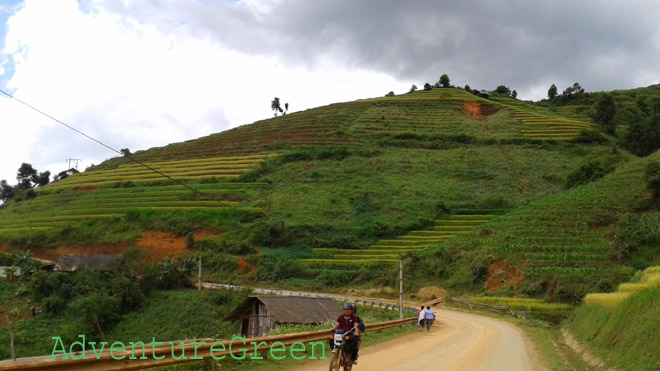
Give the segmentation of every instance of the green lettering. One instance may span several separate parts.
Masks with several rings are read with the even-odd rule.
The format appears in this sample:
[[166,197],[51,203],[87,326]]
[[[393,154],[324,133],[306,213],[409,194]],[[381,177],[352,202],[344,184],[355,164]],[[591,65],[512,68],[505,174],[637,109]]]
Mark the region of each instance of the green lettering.
[[[273,353],[275,352],[282,352],[286,351],[286,349],[285,345],[281,342],[278,341],[273,343],[270,349],[270,357],[276,360],[281,360],[285,358],[284,354],[281,356],[277,356]],[[281,347],[281,349],[275,349],[276,345]]]
[[182,353],[181,354],[179,357],[176,357],[174,353],[175,349],[173,348],[175,347],[174,342],[170,341],[172,352],[172,358],[176,360],[184,359],[188,359],[187,358],[185,355],[185,342],[183,341],[180,342],[181,346]]
[[[117,341],[112,344],[110,350],[111,357],[116,360],[120,360],[125,358],[127,356],[124,354],[126,350],[125,345],[121,342]],[[114,354],[115,351],[120,351],[119,349],[115,349],[116,344],[117,345],[119,346],[117,348],[121,347],[121,353],[122,351],[121,357],[116,357]]]
[[246,354],[247,350],[246,349],[242,349],[243,355],[239,357],[235,356],[234,353],[233,349],[232,349],[234,341],[238,340],[237,339],[242,341],[244,346],[245,344],[246,346],[246,339],[245,337],[235,336],[230,342],[229,351],[232,357],[233,358],[237,360],[243,360],[246,358]]
[[164,355],[159,357],[156,356],[156,345],[161,345],[165,343],[161,342],[157,342],[155,341],[155,337],[152,337],[152,343],[151,341],[152,349],[153,359],[155,359],[156,360],[165,358],[165,356]]
[[89,342],[89,343],[91,346],[93,351],[96,358],[96,359],[100,359],[100,357],[102,354],[104,347],[109,343],[105,342],[101,342],[100,344],[102,345],[100,350],[98,354],[97,354],[95,346],[96,342]]
[[260,359],[258,360],[264,359],[262,356],[258,355],[258,347],[262,345],[267,346],[267,342],[263,341],[259,343],[253,342],[250,344],[254,345],[254,356],[250,358],[253,359]]
[[195,345],[194,350],[194,356],[189,359],[204,359],[204,358],[200,356],[199,358],[197,355],[197,350],[199,346],[203,344],[206,345],[206,342],[192,342],[190,343]]
[[[83,359],[87,359],[86,355],[85,354],[85,335],[78,335],[79,338],[82,338],[82,343],[81,341],[73,342],[70,347],[70,355],[72,359],[76,360]],[[73,347],[77,344],[79,344],[81,348],[81,356],[77,357],[74,354]]]
[[311,360],[315,360],[317,359],[314,355],[315,346],[319,345],[321,348],[322,355],[319,359],[324,360],[328,358],[325,355],[325,349],[326,351],[325,343],[320,341],[316,341],[318,342],[312,342],[308,344],[312,346],[311,355],[312,356],[308,358]]
[[135,357],[135,345],[137,344],[141,344],[142,348],[142,357],[141,355],[140,359],[147,359],[149,358],[145,356],[146,349],[145,348],[145,344],[142,342],[130,342],[131,346],[132,354],[131,352],[131,357],[128,358],[131,359],[137,359],[137,357]]
[[[61,337],[57,336],[58,337],[51,337],[55,342],[53,349],[53,351],[49,357],[49,359],[56,359],[55,353],[59,353],[63,354],[63,355],[61,359],[68,360],[69,358],[63,343]],[[61,347],[61,350],[56,349],[59,343]]]
[[[305,355],[299,356],[294,355],[294,352],[305,352],[305,346],[303,343],[299,342],[294,342],[296,343],[291,344],[290,353],[292,358],[296,360],[301,360],[305,358],[306,357]],[[300,345],[301,347],[301,349],[295,349],[296,345]]]
[[227,356],[225,355],[224,355],[216,357],[213,353],[215,351],[214,348],[216,344],[217,344],[222,346],[222,350],[217,350],[222,352],[226,351],[226,347],[224,343],[218,341],[213,343],[210,350],[211,356],[213,359],[217,360],[221,360],[225,358]]

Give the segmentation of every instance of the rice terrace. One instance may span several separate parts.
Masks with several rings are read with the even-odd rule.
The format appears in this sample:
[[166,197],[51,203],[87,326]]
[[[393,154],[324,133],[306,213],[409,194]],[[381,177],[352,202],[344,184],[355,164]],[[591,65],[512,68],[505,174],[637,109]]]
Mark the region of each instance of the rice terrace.
[[[660,86],[657,71],[658,45],[634,43],[640,36],[657,41],[657,4],[621,9],[604,3],[514,7],[515,20],[489,4],[396,4],[278,1],[120,3],[13,0],[0,8],[0,119],[3,123],[0,204],[0,370],[121,369],[188,370],[660,370]],[[53,64],[43,71],[29,64],[46,57]],[[44,46],[62,44],[70,49],[55,54]],[[630,16],[645,8],[651,20]],[[41,24],[51,32],[26,32]]]

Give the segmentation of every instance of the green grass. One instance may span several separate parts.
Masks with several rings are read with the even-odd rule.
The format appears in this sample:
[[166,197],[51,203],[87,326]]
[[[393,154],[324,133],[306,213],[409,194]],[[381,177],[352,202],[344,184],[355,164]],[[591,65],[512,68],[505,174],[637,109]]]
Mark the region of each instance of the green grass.
[[566,325],[572,334],[591,351],[601,358],[610,365],[622,370],[650,370],[660,368],[660,353],[656,351],[660,345],[660,335],[657,330],[660,325],[660,285],[632,294],[615,307],[611,308],[599,305],[584,305],[576,309],[574,316]]

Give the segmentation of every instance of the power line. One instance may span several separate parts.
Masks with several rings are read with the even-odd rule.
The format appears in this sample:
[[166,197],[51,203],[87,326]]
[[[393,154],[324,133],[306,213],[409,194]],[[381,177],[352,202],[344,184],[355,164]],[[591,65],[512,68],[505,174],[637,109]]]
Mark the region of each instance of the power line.
[[[1,93],[35,111],[62,125],[75,132],[120,155],[170,180],[191,190],[196,193],[203,194],[204,193],[180,181],[173,178],[168,175],[145,164],[129,155],[125,154],[118,150],[102,142],[67,124],[56,118],[33,106],[0,89]],[[211,196],[207,194],[206,197]]]

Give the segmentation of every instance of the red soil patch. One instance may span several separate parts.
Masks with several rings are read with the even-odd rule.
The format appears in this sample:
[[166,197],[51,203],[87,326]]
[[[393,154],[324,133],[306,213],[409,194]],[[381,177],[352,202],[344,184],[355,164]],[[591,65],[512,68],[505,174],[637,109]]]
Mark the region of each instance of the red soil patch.
[[[170,233],[154,231],[143,232],[143,236],[134,244],[125,243],[116,245],[95,245],[73,246],[62,246],[55,248],[39,248],[32,251],[34,257],[42,260],[55,261],[59,256],[67,254],[82,255],[92,255],[96,254],[105,255],[122,255],[126,249],[134,247],[140,248],[146,252],[146,259],[153,262],[160,262],[167,256],[175,257],[187,253],[185,237],[180,237]],[[195,233],[195,239],[206,237],[217,236],[206,231],[199,231]],[[9,253],[16,251],[21,251],[24,249],[15,249],[5,245],[0,245],[0,250]]]
[[213,233],[209,231],[203,230],[199,230],[193,233],[194,240],[197,240],[205,238],[218,238],[222,236]]
[[497,112],[497,109],[494,107],[486,105],[483,105],[477,102],[463,102],[463,110],[468,114],[473,117],[477,119],[482,120],[484,116],[488,116],[493,114]]
[[145,250],[149,261],[161,261],[168,256],[174,257],[187,253],[185,237],[180,237],[170,233],[155,231],[145,231],[135,246]]
[[254,266],[251,265],[247,262],[245,257],[241,257],[236,259],[239,266],[238,268],[238,272],[240,276],[244,276],[246,268],[252,271],[255,269]]
[[484,117],[483,116],[481,108],[481,104],[477,102],[464,102],[463,105],[463,110],[468,114],[473,117],[478,119],[482,119]]
[[504,260],[499,260],[494,262],[489,266],[488,273],[485,285],[487,292],[496,292],[510,286],[514,286],[520,283],[523,278],[523,272],[518,270],[517,268],[509,264]]

